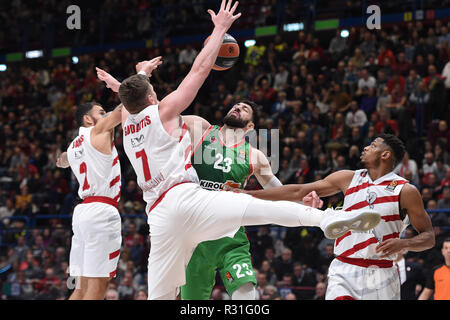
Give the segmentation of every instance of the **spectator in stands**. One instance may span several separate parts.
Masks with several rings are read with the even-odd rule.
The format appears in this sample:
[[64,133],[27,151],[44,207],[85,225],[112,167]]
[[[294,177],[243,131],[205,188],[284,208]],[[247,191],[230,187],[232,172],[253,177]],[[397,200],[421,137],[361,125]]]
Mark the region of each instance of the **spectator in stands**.
[[179,64],[183,64],[184,63],[191,66],[194,60],[197,55],[197,51],[193,48],[191,44],[187,44],[185,48],[181,50],[179,54],[178,61]]
[[359,108],[357,101],[353,100],[350,104],[350,109],[348,113],[347,111],[345,123],[347,127],[352,128],[356,128],[354,127],[360,128],[364,126],[367,122],[367,116],[365,112]]
[[318,282],[316,285],[315,290],[315,294],[313,298],[313,300],[325,300],[326,289],[327,287],[326,283],[322,282]]
[[395,173],[403,177],[405,177],[407,169],[411,172],[412,176],[412,182],[417,185],[419,184],[419,172],[416,161],[414,159],[410,159],[408,151],[407,153],[406,151],[404,157],[401,162],[401,163],[398,164],[394,170],[394,174]]
[[117,290],[115,289],[109,289],[106,294],[105,300],[119,300],[119,295]]

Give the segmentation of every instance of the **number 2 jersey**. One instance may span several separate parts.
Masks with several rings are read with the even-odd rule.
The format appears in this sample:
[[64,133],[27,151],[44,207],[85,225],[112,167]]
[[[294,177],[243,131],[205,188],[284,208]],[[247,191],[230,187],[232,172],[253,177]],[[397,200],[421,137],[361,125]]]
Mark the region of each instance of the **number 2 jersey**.
[[111,155],[104,154],[97,150],[91,143],[91,132],[93,128],[80,127],[78,136],[71,143],[67,150],[68,160],[71,168],[75,176],[79,183],[79,187],[78,194],[81,199],[85,199],[88,197],[105,197],[110,198],[117,202],[120,200],[121,180],[119,156],[114,145],[113,146]]
[[180,183],[189,182],[198,183],[198,177],[190,161],[192,150],[191,139],[186,125],[182,123],[182,119],[180,115],[180,124],[181,129],[177,131],[177,137],[171,136],[164,128],[159,116],[159,112],[158,105],[151,105],[140,112],[136,114],[130,114],[123,125],[123,143],[125,151],[137,175],[137,182],[139,186],[143,191],[143,197],[147,204],[146,212],[148,213],[152,207],[163,194],[172,187]]

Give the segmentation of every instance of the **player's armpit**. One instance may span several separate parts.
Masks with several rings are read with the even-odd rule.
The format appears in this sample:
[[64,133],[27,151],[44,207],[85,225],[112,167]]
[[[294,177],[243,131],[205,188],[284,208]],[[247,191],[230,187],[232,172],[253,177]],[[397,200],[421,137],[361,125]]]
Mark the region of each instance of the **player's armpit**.
[[400,194],[400,204],[402,209],[406,209],[410,222],[414,228],[419,234],[413,238],[405,239],[405,249],[412,251],[422,251],[431,248],[435,245],[435,237],[430,217],[425,210],[421,196],[418,190],[410,184],[405,184]]
[[201,117],[193,115],[189,115],[185,116],[182,116],[183,121],[186,125],[188,128],[193,146],[196,146],[200,141],[203,136],[203,135],[206,130],[211,127],[211,125],[208,121]]

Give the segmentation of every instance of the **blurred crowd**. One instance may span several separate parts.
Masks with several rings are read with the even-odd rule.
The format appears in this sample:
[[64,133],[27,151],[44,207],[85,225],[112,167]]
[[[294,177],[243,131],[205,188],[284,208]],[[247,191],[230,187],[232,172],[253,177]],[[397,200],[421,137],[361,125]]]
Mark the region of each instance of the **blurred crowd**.
[[[274,172],[283,184],[313,182],[341,169],[360,169],[359,157],[362,150],[380,132],[394,133],[406,143],[407,155],[394,171],[409,180],[421,192],[425,207],[430,212],[436,236],[436,248],[419,253],[407,252],[404,257],[424,275],[442,261],[439,251],[442,239],[449,236],[450,214],[437,209],[450,209],[450,108],[450,22],[441,20],[396,24],[372,31],[352,27],[348,37],[343,38],[340,30],[319,33],[303,31],[258,38],[254,46],[242,49],[238,63],[227,72],[212,72],[186,114],[199,115],[218,125],[234,103],[248,98],[260,106],[255,113],[256,129],[277,129],[279,133],[279,167]],[[151,80],[160,99],[175,89],[186,74],[201,47],[199,43],[186,46],[143,49],[136,51],[112,51],[102,54],[79,56],[76,64],[70,57],[10,64],[6,72],[0,72],[0,275],[1,297],[5,299],[66,299],[74,285],[67,273],[71,239],[71,214],[76,204],[78,185],[70,170],[56,169],[56,157],[78,133],[73,112],[80,103],[96,100],[109,110],[119,103],[119,99],[96,78],[95,67],[100,67],[121,80],[134,73],[137,62],[161,55],[165,61],[153,74]],[[258,299],[324,299],[328,266],[333,258],[333,242],[326,239],[319,228],[286,228],[262,226],[248,229],[254,267],[257,272]],[[119,126],[114,134],[122,168],[122,193],[119,208],[123,221],[123,244],[116,278],[111,281],[106,299],[146,299],[147,259],[151,245],[144,213],[145,205],[132,168],[123,150],[122,131]],[[324,199],[324,207],[342,206],[343,194]],[[211,299],[228,299],[219,278]],[[405,292],[403,297],[416,298],[425,282],[419,276],[413,293]],[[253,176],[245,187],[249,189],[261,188]],[[402,236],[406,238],[414,236],[415,230],[409,227]],[[270,156],[278,151],[269,149],[265,151]]]

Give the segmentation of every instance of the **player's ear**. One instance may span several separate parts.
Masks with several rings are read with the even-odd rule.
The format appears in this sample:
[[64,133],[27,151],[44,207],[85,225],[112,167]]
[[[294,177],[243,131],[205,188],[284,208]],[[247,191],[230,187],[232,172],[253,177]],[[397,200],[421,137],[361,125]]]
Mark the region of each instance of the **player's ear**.
[[390,156],[391,157],[393,156],[391,152],[388,150],[386,150],[381,153],[381,158],[384,160],[388,160]]
[[155,104],[154,101],[153,97],[150,95],[147,96],[147,100],[149,104],[150,105],[154,105]]
[[84,125],[89,126],[94,124],[94,121],[93,123],[91,116],[90,118],[89,114],[85,114],[83,117],[83,121]]
[[246,132],[247,132],[251,131],[255,129],[255,125],[254,125],[253,121],[250,121],[247,125]]

